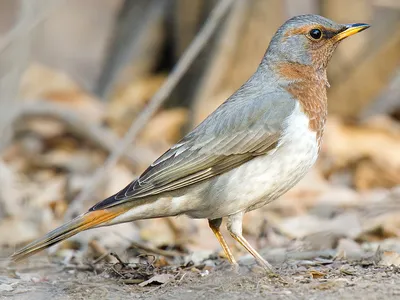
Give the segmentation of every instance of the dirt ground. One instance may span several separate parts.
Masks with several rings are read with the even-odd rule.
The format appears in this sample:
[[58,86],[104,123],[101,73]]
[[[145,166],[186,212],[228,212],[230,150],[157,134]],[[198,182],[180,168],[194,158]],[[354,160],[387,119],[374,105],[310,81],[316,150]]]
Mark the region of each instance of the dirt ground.
[[[52,262],[44,255],[35,257],[27,263],[16,266],[10,266],[5,258],[0,261],[0,299],[51,299],[55,300],[80,299],[228,299],[322,299],[400,299],[400,268],[391,266],[381,266],[378,262],[377,254],[366,254],[356,260],[332,258],[329,251],[310,253],[292,253],[283,257],[275,254],[264,255],[273,263],[284,282],[275,278],[270,278],[248,257],[240,259],[240,269],[235,271],[224,261],[215,257],[207,260],[202,265],[196,266],[189,265],[177,267],[154,267],[148,263],[124,265],[116,264],[84,264],[78,265]],[[9,252],[5,251],[2,255],[3,259]],[[151,281],[144,281],[148,277]]]

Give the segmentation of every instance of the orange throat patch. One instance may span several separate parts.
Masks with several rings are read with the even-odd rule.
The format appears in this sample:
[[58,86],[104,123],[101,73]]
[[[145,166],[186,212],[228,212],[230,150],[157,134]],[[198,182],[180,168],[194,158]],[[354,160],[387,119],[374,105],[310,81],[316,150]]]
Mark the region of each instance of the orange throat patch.
[[324,131],[327,114],[327,98],[326,87],[329,86],[325,71],[318,72],[313,67],[294,63],[285,63],[279,65],[277,70],[279,74],[290,82],[286,89],[294,98],[298,100],[304,113],[309,117],[309,128],[316,133],[317,142],[320,149],[322,138]]

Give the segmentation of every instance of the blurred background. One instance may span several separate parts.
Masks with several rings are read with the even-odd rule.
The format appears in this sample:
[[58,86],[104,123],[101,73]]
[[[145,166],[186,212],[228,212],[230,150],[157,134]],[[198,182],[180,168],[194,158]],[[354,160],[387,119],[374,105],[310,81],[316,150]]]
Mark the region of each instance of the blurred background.
[[[43,234],[122,188],[142,172],[148,165],[217,107],[254,72],[263,55],[274,32],[290,16],[307,13],[317,13],[341,23],[366,22],[372,25],[370,29],[343,42],[335,53],[328,70],[331,87],[329,91],[329,118],[320,158],[310,174],[281,199],[246,215],[244,233],[258,249],[284,248],[288,251],[329,249],[338,254],[374,251],[379,247],[400,252],[400,1],[393,0],[156,0],[1,0],[0,5],[0,250],[4,255]],[[54,252],[62,256],[78,253],[100,255],[105,251],[114,251],[121,254],[133,244],[154,249],[208,254],[221,250],[205,220],[191,220],[182,216],[177,218],[148,220],[89,231],[66,242]],[[245,252],[229,238],[229,242],[238,256]],[[189,48],[200,53],[182,61]],[[125,147],[120,141],[132,125]],[[207,25],[210,37],[198,34]],[[188,67],[185,73],[175,69],[177,65]],[[176,85],[177,74],[182,76]]]

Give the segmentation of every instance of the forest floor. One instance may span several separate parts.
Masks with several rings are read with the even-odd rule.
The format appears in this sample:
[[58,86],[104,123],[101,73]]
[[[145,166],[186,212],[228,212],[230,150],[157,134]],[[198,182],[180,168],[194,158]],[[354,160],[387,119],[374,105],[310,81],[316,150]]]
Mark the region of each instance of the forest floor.
[[[292,253],[291,257],[282,258],[277,249],[263,256],[270,259],[282,279],[270,278],[249,258],[245,257],[240,260],[240,269],[235,271],[224,261],[216,257],[211,257],[198,266],[174,266],[156,267],[150,263],[122,265],[122,263],[112,264],[71,264],[50,262],[43,254],[30,259],[29,266],[23,263],[17,266],[10,267],[5,259],[0,262],[0,299],[51,299],[55,300],[74,299],[228,299],[325,299],[398,299],[400,295],[400,268],[393,266],[385,266],[379,263],[382,258],[378,253],[366,254],[356,259],[334,258],[329,255],[329,251],[318,253]],[[3,251],[2,256],[8,255],[9,251]]]

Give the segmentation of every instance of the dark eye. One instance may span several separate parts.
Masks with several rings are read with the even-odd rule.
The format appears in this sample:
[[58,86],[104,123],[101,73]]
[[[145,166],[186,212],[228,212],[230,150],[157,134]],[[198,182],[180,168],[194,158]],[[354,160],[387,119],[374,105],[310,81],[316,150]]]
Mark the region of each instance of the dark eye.
[[309,33],[309,34],[313,39],[318,40],[322,37],[322,33],[320,29],[312,29]]

